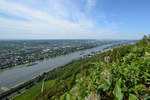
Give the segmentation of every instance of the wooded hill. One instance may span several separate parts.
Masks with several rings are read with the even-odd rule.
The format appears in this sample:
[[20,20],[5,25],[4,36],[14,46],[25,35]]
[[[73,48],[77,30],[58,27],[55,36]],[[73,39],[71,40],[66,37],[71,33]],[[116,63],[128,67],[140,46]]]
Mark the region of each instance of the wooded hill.
[[92,57],[90,58],[80,60],[67,65],[56,69],[48,73],[45,82],[49,82],[50,84],[46,86],[46,87],[42,93],[41,92],[37,92],[36,94],[29,95],[31,91],[26,92],[15,98],[13,99],[18,100],[25,100],[29,99],[36,100],[150,100],[150,37],[148,37],[144,36],[142,40],[137,43],[133,45],[128,45],[120,47]]

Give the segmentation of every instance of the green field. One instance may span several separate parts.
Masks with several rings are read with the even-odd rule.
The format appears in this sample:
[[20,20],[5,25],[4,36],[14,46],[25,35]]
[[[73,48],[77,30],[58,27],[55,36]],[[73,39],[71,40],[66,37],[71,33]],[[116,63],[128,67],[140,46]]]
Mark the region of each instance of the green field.
[[[23,91],[25,92],[21,94],[12,99],[13,100],[33,100],[35,96],[41,92],[42,82],[41,82],[39,83],[38,83],[29,89],[25,91]],[[44,84],[44,90],[45,92],[47,88],[48,89],[51,85],[52,86],[55,81],[56,80],[48,80],[50,81],[46,81]]]

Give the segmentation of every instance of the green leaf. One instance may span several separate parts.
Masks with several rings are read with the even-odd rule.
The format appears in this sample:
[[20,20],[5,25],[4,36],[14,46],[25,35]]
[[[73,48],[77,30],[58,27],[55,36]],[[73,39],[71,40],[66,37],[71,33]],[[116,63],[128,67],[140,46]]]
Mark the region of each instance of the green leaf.
[[145,85],[141,84],[139,84],[134,87],[129,89],[129,92],[135,92],[136,94],[140,93],[145,94],[146,90],[146,89]]
[[150,100],[150,96],[146,97],[145,96],[144,100]]
[[111,81],[108,79],[104,79],[105,83],[109,86],[111,86]]
[[104,84],[99,85],[98,88],[98,89],[102,89],[103,91],[107,91],[109,89],[111,85],[111,81],[108,79],[104,79]]
[[133,94],[129,94],[129,100],[138,100],[138,98]]
[[105,84],[100,84],[102,85],[99,85],[98,89],[102,89],[104,91],[108,90],[109,88],[110,87]]
[[72,100],[70,94],[66,93],[62,96],[61,95],[61,100]]
[[113,93],[115,97],[116,100],[122,100],[123,98],[123,92],[122,94],[120,86],[121,80],[118,80],[118,82],[116,82],[115,89],[114,87]]

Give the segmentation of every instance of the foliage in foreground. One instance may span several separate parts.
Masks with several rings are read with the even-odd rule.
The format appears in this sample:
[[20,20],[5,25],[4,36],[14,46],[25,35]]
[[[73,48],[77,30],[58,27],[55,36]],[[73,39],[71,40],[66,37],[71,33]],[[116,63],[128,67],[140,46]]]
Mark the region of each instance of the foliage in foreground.
[[[121,59],[116,58],[116,60],[104,63],[94,63],[95,67],[91,70],[86,70],[86,72],[81,73],[82,75],[80,76],[83,76],[76,79],[76,85],[73,87],[76,87],[76,90],[72,90],[75,88],[73,88],[69,91],[60,97],[61,100],[95,100],[99,99],[108,100],[114,100],[112,99],[119,100],[139,100],[137,99],[144,100],[149,100],[150,98],[150,51],[149,38],[145,37],[142,41],[131,47],[130,48],[130,52],[126,54],[122,57],[120,57]],[[98,98],[96,98],[90,99],[93,94],[99,95],[98,96]],[[67,97],[69,98],[71,99],[67,99]],[[115,56],[115,54],[112,55]]]

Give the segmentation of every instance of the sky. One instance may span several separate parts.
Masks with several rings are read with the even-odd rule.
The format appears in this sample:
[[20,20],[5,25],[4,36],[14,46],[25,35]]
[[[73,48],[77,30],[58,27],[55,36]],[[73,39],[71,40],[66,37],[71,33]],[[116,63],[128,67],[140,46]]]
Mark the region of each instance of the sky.
[[149,34],[150,30],[150,0],[0,0],[0,39],[141,39],[144,35]]

